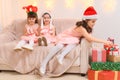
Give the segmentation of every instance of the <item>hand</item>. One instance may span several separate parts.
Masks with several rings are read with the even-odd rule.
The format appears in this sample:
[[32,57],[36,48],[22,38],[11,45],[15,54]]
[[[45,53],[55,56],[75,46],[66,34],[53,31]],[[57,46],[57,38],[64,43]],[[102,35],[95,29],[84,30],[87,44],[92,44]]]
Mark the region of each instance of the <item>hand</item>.
[[105,43],[104,44],[109,46],[113,46],[113,43],[110,41],[105,41]]

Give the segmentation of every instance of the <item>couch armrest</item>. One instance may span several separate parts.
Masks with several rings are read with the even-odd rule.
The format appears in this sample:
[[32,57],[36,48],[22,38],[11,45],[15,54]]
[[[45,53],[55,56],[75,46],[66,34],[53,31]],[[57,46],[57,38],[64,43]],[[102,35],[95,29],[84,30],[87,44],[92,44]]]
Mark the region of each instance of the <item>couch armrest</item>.
[[84,37],[81,41],[80,46],[81,50],[80,51],[80,71],[81,73],[85,73],[85,75],[88,69],[89,61],[89,55],[90,51],[91,43],[89,43]]
[[0,43],[10,42],[11,41],[15,40],[15,35],[11,34],[13,33],[7,32],[5,33],[0,34]]
[[10,25],[2,30],[0,33],[0,43],[10,42],[11,41],[16,40],[16,37],[14,31],[13,25],[14,24]]

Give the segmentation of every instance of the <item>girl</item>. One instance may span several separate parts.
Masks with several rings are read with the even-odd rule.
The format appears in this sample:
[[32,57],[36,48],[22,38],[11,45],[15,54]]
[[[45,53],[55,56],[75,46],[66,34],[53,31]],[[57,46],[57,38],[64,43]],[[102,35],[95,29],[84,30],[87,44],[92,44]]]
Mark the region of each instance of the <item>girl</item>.
[[95,42],[102,43],[109,45],[112,45],[112,43],[108,41],[103,40],[95,38],[89,34],[92,33],[92,30],[94,26],[97,19],[97,14],[93,7],[91,6],[89,7],[85,10],[83,20],[76,23],[76,26],[69,29],[63,32],[57,36],[57,45],[52,48],[45,59],[44,58],[42,65],[41,63],[40,72],[43,74],[45,74],[46,70],[46,66],[50,59],[59,51],[63,48],[64,48],[64,49],[61,54],[57,56],[58,61],[61,65],[62,63],[62,61],[65,55],[69,53],[67,52],[71,52],[69,51],[71,50],[75,47],[76,47],[77,44],[79,44],[79,38],[80,40],[83,36],[87,41],[91,42]]
[[51,15],[49,13],[45,12],[42,16],[41,20],[41,24],[40,35],[41,36],[38,40],[38,45],[40,46],[43,44],[41,42],[43,41],[45,46],[47,46],[47,42],[48,43],[54,42],[55,32],[55,28],[52,24],[52,22]]
[[37,40],[37,36],[39,36],[39,30],[38,19],[36,11],[37,13],[37,7],[31,5],[23,8],[27,10],[27,24],[25,26],[25,32],[23,36],[22,35],[21,39],[17,45],[14,49],[17,50],[19,49],[20,50],[23,48],[30,50],[33,50],[34,41],[35,43]]

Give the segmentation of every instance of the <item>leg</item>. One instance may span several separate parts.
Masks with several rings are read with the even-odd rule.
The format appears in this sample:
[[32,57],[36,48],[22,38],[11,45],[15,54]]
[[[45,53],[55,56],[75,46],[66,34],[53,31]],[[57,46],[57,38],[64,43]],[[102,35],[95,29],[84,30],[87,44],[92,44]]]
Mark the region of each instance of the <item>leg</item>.
[[40,37],[38,40],[38,45],[41,46],[42,45],[41,41],[42,41]]
[[17,50],[21,50],[23,45],[27,44],[26,43],[26,41],[24,40],[23,40],[19,41],[19,42],[15,48],[13,49]]
[[50,59],[60,50],[65,46],[62,44],[57,44],[56,46],[52,48],[45,59],[44,58],[42,65],[41,63],[40,72],[43,74],[45,74],[46,66]]
[[60,55],[57,56],[58,61],[61,65],[62,63],[63,59],[75,46],[76,48],[76,44],[68,44]]
[[30,41],[29,39],[29,44],[27,44],[24,46],[22,47],[29,50],[33,50],[34,42],[35,41],[31,39]]
[[45,46],[49,45],[47,43],[47,39],[44,37],[42,37],[42,41],[44,42],[44,46]]

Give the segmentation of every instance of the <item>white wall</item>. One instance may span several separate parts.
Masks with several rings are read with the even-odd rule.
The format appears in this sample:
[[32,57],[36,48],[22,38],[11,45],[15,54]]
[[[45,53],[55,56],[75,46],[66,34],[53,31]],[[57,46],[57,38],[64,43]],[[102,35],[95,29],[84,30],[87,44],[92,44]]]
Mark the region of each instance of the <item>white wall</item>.
[[98,13],[99,18],[98,19],[95,26],[94,30],[94,34],[93,35],[99,38],[107,39],[107,37],[111,36],[115,38],[115,41],[118,45],[120,40],[119,34],[120,35],[119,27],[120,23],[120,9],[119,4],[120,6],[120,0],[0,0],[0,22],[2,27],[3,25],[3,27],[9,24],[15,19],[24,19],[26,18],[26,14],[25,12],[22,8],[23,6],[31,4],[35,4],[37,5],[39,10],[38,12],[39,18],[43,12],[49,10],[54,18],[63,18],[76,19],[80,19],[82,18],[82,14],[83,12],[90,4],[94,6]]

